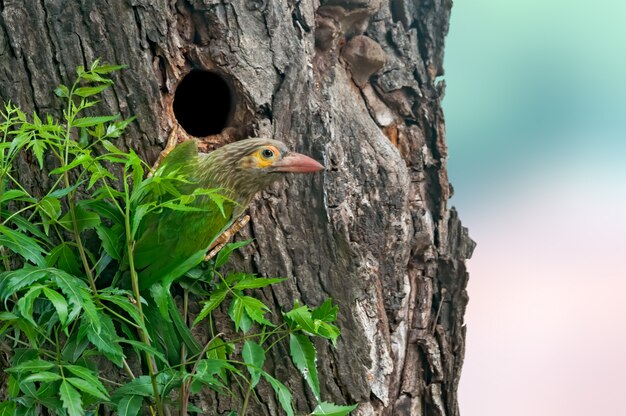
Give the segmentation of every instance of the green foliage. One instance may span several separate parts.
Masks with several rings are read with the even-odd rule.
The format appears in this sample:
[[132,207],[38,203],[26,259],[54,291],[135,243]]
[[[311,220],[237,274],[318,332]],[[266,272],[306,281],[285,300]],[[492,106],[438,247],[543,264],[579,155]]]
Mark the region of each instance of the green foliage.
[[[240,272],[221,273],[231,254],[250,241],[228,244],[213,261],[188,271],[183,279],[167,278],[140,293],[133,265],[133,244],[148,214],[171,210],[183,212],[202,210],[190,203],[201,197],[213,201],[221,211],[224,198],[217,189],[197,189],[185,196],[176,185],[189,182],[174,171],[145,177],[150,168],[132,150],[124,151],[113,143],[133,120],[116,115],[93,115],[98,96],[113,84],[110,74],[124,67],[99,64],[98,60],[88,68],[78,67],[76,81],[70,86],[59,85],[54,92],[65,104],[62,119],[27,115],[9,102],[0,112],[0,303],[0,342],[13,350],[10,367],[5,370],[8,376],[8,399],[0,403],[0,414],[35,414],[42,406],[54,414],[71,415],[98,414],[103,407],[123,415],[139,415],[149,407],[152,414],[164,414],[164,406],[178,406],[181,413],[198,410],[188,400],[205,387],[229,396],[238,388],[244,397],[239,413],[244,415],[258,383],[269,383],[286,415],[295,415],[290,392],[284,384],[263,369],[269,351],[278,343],[288,340],[293,364],[302,374],[318,403],[314,415],[346,415],[356,406],[339,406],[323,402],[316,365],[316,351],[312,336],[336,342],[340,330],[334,325],[338,309],[329,299],[315,309],[298,303],[280,316],[272,316],[270,308],[250,291],[282,282],[281,278],[263,278]],[[191,328],[202,323],[210,332],[210,339],[195,352],[186,346],[199,343],[179,315],[170,290],[171,285],[181,286],[186,306],[189,295],[205,298]],[[48,184],[45,196],[34,195],[15,177],[16,161],[31,159],[42,172],[41,182]],[[164,346],[171,337],[158,338],[158,329],[168,316],[176,317],[173,324],[186,345],[177,353],[178,361],[173,363]],[[227,310],[235,336],[228,340],[223,334],[224,322],[219,328],[213,315]],[[127,373],[127,379],[113,382],[100,373],[111,363]],[[146,374],[134,374],[129,363],[148,370]],[[159,312],[147,316],[148,306]],[[129,271],[132,290],[125,284]],[[190,266],[183,262],[179,269],[186,271]]]

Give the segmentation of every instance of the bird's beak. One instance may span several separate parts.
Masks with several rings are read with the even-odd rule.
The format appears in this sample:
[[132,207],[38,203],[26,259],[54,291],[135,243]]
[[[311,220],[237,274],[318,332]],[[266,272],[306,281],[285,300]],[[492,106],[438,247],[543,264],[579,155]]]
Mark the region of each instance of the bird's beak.
[[294,152],[290,153],[282,159],[272,164],[273,170],[279,172],[286,172],[303,173],[316,172],[324,169],[324,166],[315,160],[305,155]]

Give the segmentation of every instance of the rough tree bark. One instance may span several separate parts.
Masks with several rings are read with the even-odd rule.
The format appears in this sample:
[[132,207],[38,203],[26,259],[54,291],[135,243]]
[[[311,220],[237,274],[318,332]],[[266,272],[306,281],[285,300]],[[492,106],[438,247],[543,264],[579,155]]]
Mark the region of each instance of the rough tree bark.
[[[54,86],[72,81],[75,68],[101,57],[107,62],[128,64],[128,69],[119,74],[115,90],[104,97],[103,110],[138,116],[123,141],[153,161],[177,121],[171,107],[178,82],[192,69],[212,70],[227,80],[233,90],[234,109],[223,132],[204,139],[210,145],[254,135],[272,136],[325,162],[327,169],[323,174],[288,179],[263,194],[250,210],[252,221],[242,235],[257,239],[238,261],[259,274],[289,277],[288,281],[262,294],[278,309],[290,307],[297,298],[313,306],[329,295],[340,305],[339,325],[343,332],[336,349],[323,342],[317,343],[324,398],[340,403],[361,403],[355,415],[459,415],[456,392],[463,360],[465,331],[463,317],[467,301],[465,261],[474,248],[455,211],[446,206],[452,191],[447,179],[444,119],[441,111],[444,37],[448,28],[451,0],[82,0],[0,0],[0,101],[10,99],[24,109],[60,115],[60,105],[52,91]],[[268,364],[293,392],[296,408],[305,412],[313,407],[313,399],[285,356],[288,350],[281,344]],[[257,391],[261,401],[249,414],[281,414],[269,387],[261,385]],[[233,406],[207,395],[198,403],[215,413]],[[228,105],[208,95],[202,99],[214,106]]]

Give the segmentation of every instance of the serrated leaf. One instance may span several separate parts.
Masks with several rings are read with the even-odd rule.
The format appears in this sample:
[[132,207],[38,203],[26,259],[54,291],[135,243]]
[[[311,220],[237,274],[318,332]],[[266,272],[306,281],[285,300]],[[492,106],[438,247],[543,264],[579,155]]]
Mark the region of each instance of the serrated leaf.
[[86,284],[81,280],[59,269],[51,268],[45,269],[59,288],[63,293],[72,307],[68,317],[68,321],[72,321],[76,318],[86,302],[85,301],[81,292],[81,288],[86,289]]
[[20,383],[37,382],[50,382],[62,379],[62,376],[56,373],[46,371],[42,371],[31,375],[23,379]]
[[148,212],[151,207],[149,203],[140,205],[133,211],[131,221],[131,235],[135,238],[137,230],[143,218]]
[[32,317],[32,313],[35,299],[39,297],[43,285],[35,285],[30,287],[28,291],[22,296],[18,299],[17,304],[18,309],[21,315],[34,325],[36,326],[37,324]]
[[246,245],[252,242],[253,240],[238,241],[240,242],[229,243],[224,246],[217,255],[215,261],[215,267],[218,268],[225,264],[228,260],[233,251]]
[[116,260],[121,260],[123,251],[123,241],[121,237],[123,236],[123,229],[118,224],[110,228],[101,223],[96,226],[96,232],[102,243],[102,246],[106,253],[112,258]]
[[93,387],[99,390],[101,394],[106,395],[108,398],[108,393],[106,389],[95,374],[89,369],[85,367],[77,365],[64,365],[63,368],[69,370],[73,374],[89,383]]
[[193,326],[197,325],[200,322],[204,319],[223,302],[228,292],[225,288],[221,290],[216,290],[212,292],[208,301],[204,302],[203,308],[193,322]]
[[314,410],[311,416],[343,416],[347,415],[356,408],[358,404],[347,406],[336,405],[336,404],[325,402],[320,402]]
[[31,142],[32,143],[31,148],[35,157],[38,162],[40,169],[43,169],[43,156],[45,149],[46,151],[46,146],[45,142],[39,139],[36,139]]
[[89,340],[85,337],[79,337],[79,332],[73,334],[69,341],[67,341],[63,347],[62,354],[64,359],[69,362],[75,362],[82,356],[86,349],[89,345]]
[[49,195],[43,198],[38,204],[38,209],[46,216],[50,219],[54,220],[58,219],[61,213],[61,206],[60,201],[56,198]]
[[68,312],[68,303],[62,295],[55,291],[47,287],[42,287],[44,295],[48,298],[55,308],[59,317],[59,320],[65,328],[67,324]]
[[154,394],[152,383],[150,377],[146,375],[140,376],[134,379],[122,386],[117,389],[112,395],[112,400],[114,401],[122,397],[129,395],[137,395],[145,397],[152,397]]
[[45,261],[42,255],[44,253],[44,249],[38,244],[36,240],[18,231],[13,230],[3,225],[0,225],[0,245],[3,245],[12,251],[40,267],[45,267]]
[[314,323],[310,309],[306,306],[301,306],[295,308],[288,312],[284,313],[284,316],[290,320],[298,325],[302,329],[312,334],[316,334],[317,330]]
[[95,397],[104,400],[109,400],[108,394],[100,390],[90,383],[85,380],[81,378],[73,377],[68,377],[64,380],[66,380],[79,390],[80,390]]
[[[235,325],[235,331],[239,331],[240,327],[245,334],[251,326],[251,322],[249,318],[245,313],[245,309],[243,304],[239,298],[235,298],[231,303],[228,312],[229,315]],[[246,317],[248,322],[244,321]]]
[[265,313],[270,310],[264,303],[257,299],[249,296],[243,296],[240,298],[245,310],[247,315],[253,320],[261,324],[269,326],[275,326],[271,322],[264,317]]
[[23,362],[16,366],[10,367],[4,370],[8,373],[27,373],[42,372],[52,368],[56,365],[54,363],[38,358],[34,359]]
[[247,366],[248,371],[251,376],[251,388],[254,388],[259,382],[261,375],[261,371],[266,357],[264,349],[257,343],[248,339],[244,344],[242,351],[242,357]]
[[226,370],[230,371],[237,374],[241,374],[237,369],[225,360],[217,359],[209,359],[200,360],[196,369],[196,373],[192,375],[193,379],[193,383],[191,385],[191,392],[195,394],[200,391],[202,385],[206,385],[215,390],[225,387],[223,383],[216,376],[225,379],[224,375]]
[[68,382],[64,379],[61,383],[59,390],[59,395],[63,403],[63,408],[67,409],[69,416],[80,416],[84,415],[84,410],[82,407],[81,397],[79,392]]
[[30,195],[24,191],[17,189],[12,189],[6,191],[2,193],[2,197],[0,198],[0,202],[3,203],[16,199],[20,200],[24,200],[33,201],[32,197],[30,197]]
[[319,380],[316,365],[316,351],[314,346],[307,336],[293,333],[290,336],[290,352],[293,362],[307,382],[317,401],[320,401],[320,391]]
[[92,68],[92,72],[94,72],[100,74],[106,74],[123,69],[128,68],[128,66],[126,65],[101,65],[103,66],[98,66],[94,68]]
[[101,326],[101,330],[97,331],[91,324],[87,330],[87,336],[91,343],[112,362],[121,368],[123,365],[124,354],[122,348],[119,343],[119,338],[116,333],[115,328],[111,319],[108,315],[98,312],[98,316]]
[[235,290],[239,290],[260,288],[264,287],[287,280],[286,278],[252,278],[248,279],[244,279],[235,284],[233,288]]
[[122,397],[119,401],[117,405],[117,416],[134,416],[138,415],[140,410],[143,403],[143,397],[139,395],[128,395]]
[[63,173],[72,169],[80,165],[85,165],[92,162],[93,158],[89,155],[85,153],[82,153],[76,157],[71,162],[64,166],[62,166],[51,171],[50,174],[57,175]]
[[338,306],[334,305],[331,298],[327,298],[319,307],[315,308],[312,312],[312,318],[315,320],[319,320],[330,323],[335,321],[337,317],[338,310]]
[[278,397],[280,403],[287,416],[295,416],[294,411],[292,405],[292,398],[291,394],[285,385],[267,373],[263,372],[262,374],[263,376],[273,388],[277,397]]
[[80,118],[74,120],[73,125],[75,127],[83,128],[84,127],[91,127],[96,125],[113,121],[119,118],[121,116],[118,114],[116,115],[106,116],[88,117]]
[[128,298],[134,296],[129,292],[123,292],[119,294],[113,294],[102,292],[99,295],[100,299],[106,301],[110,302],[114,304],[118,307],[122,309],[130,316],[136,327],[137,327],[146,332],[147,330],[136,306]]
[[67,195],[77,189],[84,181],[80,181],[70,186],[70,187],[58,189],[50,193],[48,196],[55,198],[61,198]]
[[13,271],[0,273],[0,295],[3,301],[7,299],[11,295],[16,292],[25,287],[41,280],[48,275],[46,269],[42,269],[27,265],[25,267]]
[[109,87],[108,83],[103,85],[101,85],[90,87],[81,87],[74,90],[73,95],[79,96],[84,98],[96,95]]
[[[75,213],[78,232],[81,232],[87,229],[91,229],[96,227],[101,221],[101,220],[98,214],[92,211],[89,211],[83,208],[80,205],[75,207]],[[59,224],[61,225],[70,231],[74,231],[72,217],[70,212],[69,212],[59,220]]]

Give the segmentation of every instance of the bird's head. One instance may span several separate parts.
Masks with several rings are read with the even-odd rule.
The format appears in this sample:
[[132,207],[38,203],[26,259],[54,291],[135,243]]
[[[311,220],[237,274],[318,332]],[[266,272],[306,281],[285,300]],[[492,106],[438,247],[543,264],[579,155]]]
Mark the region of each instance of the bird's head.
[[234,194],[239,203],[246,205],[255,194],[264,189],[277,180],[286,173],[306,173],[319,171],[325,168],[319,162],[305,155],[291,151],[284,143],[275,140],[260,138],[250,138],[225,145],[206,155],[201,155],[200,163],[209,175],[207,178],[212,186],[230,189]]

